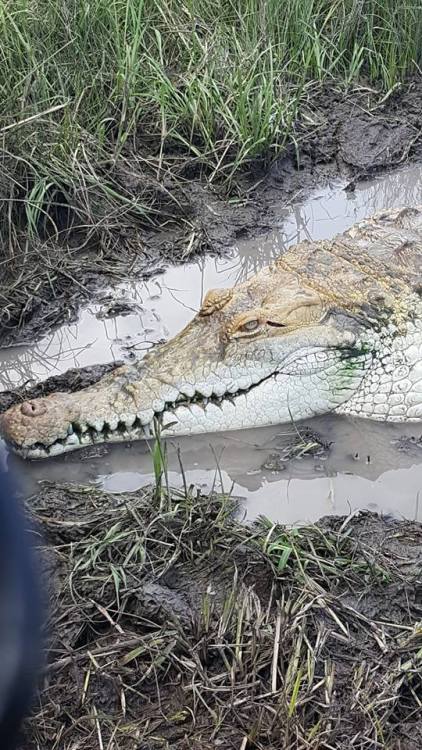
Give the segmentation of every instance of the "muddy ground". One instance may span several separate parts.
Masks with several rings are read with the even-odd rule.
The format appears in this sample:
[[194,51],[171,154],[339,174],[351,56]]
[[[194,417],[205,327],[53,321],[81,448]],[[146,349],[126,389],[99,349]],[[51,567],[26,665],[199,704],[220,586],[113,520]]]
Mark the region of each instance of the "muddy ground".
[[250,528],[235,521],[233,501],[219,496],[204,497],[191,487],[184,493],[148,490],[126,495],[110,495],[94,488],[46,484],[27,504],[43,538],[40,552],[49,606],[47,634],[48,662],[31,719],[26,724],[21,750],[96,748],[119,750],[192,749],[256,750],[382,748],[389,750],[419,750],[422,742],[422,525],[364,513],[348,518],[324,519],[314,526],[292,530],[263,521]]
[[[224,253],[237,239],[258,236],[278,224],[281,206],[304,197],[314,187],[339,176],[349,181],[346,189],[353,190],[355,181],[404,163],[422,159],[422,80],[413,80],[383,98],[371,88],[362,88],[346,94],[332,87],[315,89],[295,126],[294,137],[298,148],[292,145],[275,160],[263,157],[250,163],[231,185],[214,180],[212,185],[203,165],[185,155],[166,153],[171,169],[165,172],[161,182],[151,175],[130,168],[130,154],[125,155],[124,167],[116,167],[116,179],[130,195],[146,201],[153,209],[155,226],[131,225],[128,217],[120,216],[86,232],[62,232],[66,242],[24,243],[24,249],[9,260],[0,285],[1,312],[0,319],[0,345],[30,341],[62,323],[76,319],[79,304],[93,296],[97,290],[131,274],[148,277],[160,271],[170,262],[183,262],[199,253]],[[142,156],[143,144],[139,141],[138,148]]]

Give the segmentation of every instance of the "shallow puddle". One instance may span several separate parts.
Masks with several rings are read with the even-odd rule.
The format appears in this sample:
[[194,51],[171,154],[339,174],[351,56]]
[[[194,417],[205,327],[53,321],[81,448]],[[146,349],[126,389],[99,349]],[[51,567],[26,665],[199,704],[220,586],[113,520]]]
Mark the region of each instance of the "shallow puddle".
[[[206,258],[182,267],[171,268],[164,274],[146,283],[130,282],[104,294],[104,298],[82,310],[78,324],[66,326],[35,344],[0,350],[0,390],[11,388],[77,367],[113,360],[139,358],[151,345],[176,333],[198,309],[206,289],[235,284],[268,263],[286,247],[303,239],[324,239],[342,231],[358,220],[381,208],[422,203],[422,168],[413,166],[356,186],[354,192],[347,192],[338,184],[314,194],[307,202],[280,213],[280,225],[260,240],[242,242],[224,259]],[[297,458],[281,464],[280,470],[261,469],[269,454],[282,453],[292,438],[292,428],[288,426],[182,439],[168,443],[170,484],[194,483],[205,488],[223,488],[244,499],[245,514],[249,519],[263,513],[272,519],[289,523],[313,520],[327,513],[341,514],[364,508],[422,520],[422,503],[418,499],[422,486],[422,445],[418,440],[422,425],[384,425],[367,421],[328,416],[306,422],[331,446],[327,454]],[[8,456],[8,465],[22,477],[26,494],[34,489],[36,481],[44,478],[71,481],[93,481],[114,492],[136,488],[152,480],[151,462],[147,444],[138,443],[131,446],[112,446],[94,458],[72,453],[65,458],[29,464],[13,456]],[[183,479],[179,463],[179,450],[185,475]]]

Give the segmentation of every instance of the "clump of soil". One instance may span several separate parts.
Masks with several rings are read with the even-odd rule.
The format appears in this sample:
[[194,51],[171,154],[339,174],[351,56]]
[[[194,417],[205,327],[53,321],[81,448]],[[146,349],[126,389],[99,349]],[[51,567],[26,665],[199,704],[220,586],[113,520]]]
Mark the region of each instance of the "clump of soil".
[[[292,142],[275,160],[265,155],[250,161],[229,184],[215,174],[211,185],[202,164],[192,155],[178,152],[165,154],[166,164],[161,181],[156,178],[157,168],[147,146],[140,141],[134,153],[126,153],[115,167],[114,179],[123,189],[128,201],[146,203],[149,213],[141,222],[129,211],[116,217],[116,206],[105,206],[103,219],[84,229],[62,227],[58,237],[46,237],[44,242],[28,242],[25,233],[22,238],[22,250],[14,249],[13,256],[2,261],[6,270],[0,283],[0,343],[4,345],[33,339],[66,321],[75,319],[80,304],[93,296],[100,288],[132,275],[147,277],[159,272],[169,263],[180,263],[204,252],[222,253],[240,238],[252,238],[280,224],[280,206],[302,198],[317,185],[339,176],[349,181],[348,189],[353,190],[355,181],[422,157],[422,82],[412,81],[382,98],[373,89],[362,88],[346,93],[332,86],[314,87],[305,108],[301,111],[294,126]],[[144,170],[151,161],[150,173]]]
[[422,449],[422,435],[416,436],[408,436],[404,435],[394,441],[396,447],[399,452],[408,454],[413,455],[418,455]]
[[327,441],[322,435],[308,426],[304,426],[280,435],[276,436],[276,441],[275,450],[268,455],[260,468],[276,472],[284,471],[290,461],[306,458],[325,460],[329,455],[331,450],[332,442]]
[[393,750],[417,750],[422,740],[420,697],[422,686],[422,525],[383,518],[366,512],[349,518],[330,518],[308,528],[289,529],[262,520],[251,528],[236,522],[234,502],[226,497],[201,495],[190,487],[184,493],[150,489],[131,494],[112,495],[91,487],[45,485],[27,504],[46,541],[42,556],[49,585],[48,663],[32,716],[26,724],[22,750],[66,748],[116,748],[128,750],[232,748],[238,750],[386,748]]

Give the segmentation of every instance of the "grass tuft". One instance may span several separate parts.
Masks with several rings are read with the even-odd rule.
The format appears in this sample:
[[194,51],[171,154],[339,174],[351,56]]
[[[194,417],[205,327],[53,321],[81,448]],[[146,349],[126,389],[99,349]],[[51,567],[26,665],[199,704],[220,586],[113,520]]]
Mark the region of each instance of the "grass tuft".
[[46,483],[28,504],[48,542],[42,553],[50,585],[50,610],[48,662],[36,709],[26,728],[26,747],[53,750],[59,747],[172,748],[200,750],[222,747],[262,750],[403,747],[417,749],[422,730],[420,703],[422,656],[421,608],[417,593],[421,585],[421,526],[413,522],[383,520],[369,513],[343,519],[330,518],[312,527],[289,529],[262,519],[250,528],[235,521],[236,504],[227,496],[203,496],[194,488],[184,491],[150,488],[132,494],[112,495],[91,487],[63,486]]
[[[106,262],[117,243],[139,254],[142,233],[175,221],[187,224],[191,218],[182,183],[188,176],[205,174],[208,182],[230,186],[245,166],[256,157],[272,158],[292,142],[300,152],[296,123],[302,111],[307,110],[315,88],[329,80],[345,90],[359,83],[376,87],[386,96],[421,64],[422,17],[419,2],[387,0],[244,0],[19,0],[3,3],[0,9],[0,123],[1,157],[0,188],[1,265],[4,279],[0,292],[3,324],[12,323],[39,302],[39,289],[33,280],[34,274],[55,290],[63,280],[62,269],[71,269],[74,256],[94,248]],[[73,243],[63,253],[57,249],[71,237]],[[46,258],[47,272],[38,258]]]
[[[179,3],[172,0],[74,0],[68,3],[61,0],[21,0],[3,6],[0,22],[3,79],[1,132],[5,148],[5,162],[28,180],[35,195],[53,181],[52,194],[81,185],[90,190],[106,191],[107,175],[127,145],[149,142],[158,157],[158,177],[166,149],[176,146],[208,163],[229,173],[254,154],[284,146],[308,84],[334,78],[348,86],[362,76],[388,90],[421,63],[421,17],[418,3],[383,0],[289,0],[285,1],[233,0],[199,0]],[[113,198],[125,202],[121,189]],[[14,187],[28,187],[21,178]]]

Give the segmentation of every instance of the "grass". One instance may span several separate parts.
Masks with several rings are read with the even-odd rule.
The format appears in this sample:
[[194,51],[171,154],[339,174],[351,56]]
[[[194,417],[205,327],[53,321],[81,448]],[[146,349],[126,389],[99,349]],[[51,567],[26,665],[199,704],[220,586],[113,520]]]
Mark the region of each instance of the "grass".
[[46,672],[32,719],[27,723],[24,746],[29,750],[83,747],[121,750],[165,748],[204,750],[219,747],[249,750],[360,748],[419,748],[421,735],[420,704],[422,653],[420,606],[415,594],[420,586],[420,524],[383,520],[368,514],[291,530],[263,519],[250,528],[235,521],[235,503],[227,496],[203,496],[193,487],[181,492],[163,488],[161,477],[157,487],[126,495],[111,495],[92,487],[63,486],[46,483],[29,505],[48,544],[43,552],[49,583],[50,639]]
[[24,226],[28,239],[60,235],[64,230],[79,228],[85,240],[123,223],[150,227],[177,212],[177,196],[165,188],[165,178],[181,172],[187,163],[206,170],[208,180],[231,180],[251,158],[275,154],[294,138],[294,125],[301,107],[307,102],[315,82],[336,81],[345,88],[363,80],[387,92],[421,64],[422,45],[420,4],[409,0],[262,0],[16,0],[0,4],[0,55],[1,65],[0,134],[2,142],[2,160],[0,220],[3,228],[3,250],[12,254],[17,242],[16,227]]
[[[50,324],[63,317],[63,308],[72,307],[72,294],[89,299],[90,291],[81,275],[81,255],[91,275],[113,276],[137,265],[149,268],[144,239],[157,229],[171,229],[173,253],[180,242],[180,259],[208,244],[186,184],[198,176],[220,191],[232,191],[252,161],[269,160],[291,145],[301,154],[301,137],[297,122],[312,131],[316,126],[311,103],[320,86],[328,81],[346,92],[358,84],[387,97],[405,77],[420,70],[422,43],[422,16],[419,2],[397,0],[173,0],[6,0],[0,3],[0,167],[0,326],[12,330],[37,312]],[[56,300],[56,311],[48,303]]]

